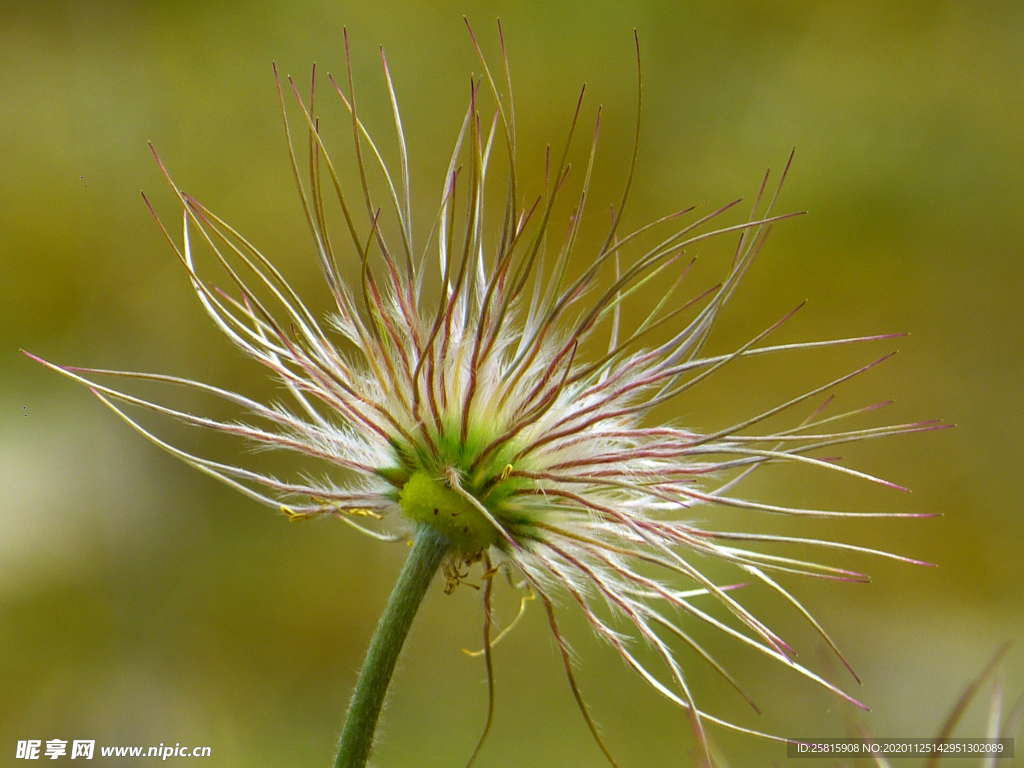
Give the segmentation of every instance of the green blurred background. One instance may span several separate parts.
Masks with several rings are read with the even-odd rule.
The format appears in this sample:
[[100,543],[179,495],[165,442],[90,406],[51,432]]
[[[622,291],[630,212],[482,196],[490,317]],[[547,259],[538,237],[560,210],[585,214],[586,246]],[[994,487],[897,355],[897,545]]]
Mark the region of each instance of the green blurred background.
[[[17,739],[96,738],[99,744],[209,744],[217,766],[327,765],[362,654],[405,550],[364,540],[336,521],[294,526],[146,444],[85,391],[20,356],[19,347],[63,363],[173,373],[272,396],[260,373],[216,335],[138,194],[144,188],[171,223],[176,209],[145,144],[152,140],[181,183],[271,255],[320,310],[328,307],[288,169],[270,63],[307,81],[310,64],[343,74],[342,27],[348,25],[363,115],[391,157],[395,154],[377,45],[385,46],[403,111],[420,221],[434,204],[477,63],[460,15],[467,12],[491,57],[497,58],[494,18],[503,19],[516,88],[523,177],[538,190],[544,142],[561,143],[579,85],[588,82],[587,121],[605,104],[594,196],[614,200],[627,164],[635,91],[631,29],[639,29],[645,68],[645,124],[630,221],[634,226],[688,204],[754,193],[763,171],[798,150],[782,206],[811,213],[779,227],[714,337],[715,349],[732,349],[807,297],[811,303],[778,337],[791,340],[888,331],[911,331],[908,340],[739,366],[702,386],[664,415],[694,428],[715,430],[899,346],[897,359],[838,392],[840,406],[855,407],[891,397],[898,403],[863,425],[941,416],[957,429],[843,449],[843,460],[913,488],[910,496],[803,471],[768,471],[743,489],[751,497],[832,507],[944,513],[942,519],[816,525],[697,510],[707,525],[821,533],[937,562],[937,570],[843,556],[832,561],[869,570],[870,586],[785,580],[837,639],[865,683],[852,683],[793,612],[763,590],[750,589],[742,600],[797,646],[802,658],[873,707],[860,721],[880,736],[929,736],[968,680],[1003,641],[1021,638],[1024,523],[1022,517],[1024,173],[1024,5],[1018,2],[576,2],[376,3],[80,2],[0,3],[0,736],[0,764],[10,764]],[[479,595],[465,588],[445,598],[438,585],[429,594],[396,679],[375,760],[378,766],[458,766],[466,760],[482,726],[486,699],[483,665],[459,650],[479,646]],[[603,766],[579,716],[541,612],[533,606],[520,629],[497,649],[498,719],[479,766]],[[562,620],[580,655],[579,681],[622,766],[690,765],[693,745],[684,717],[636,679],[567,606]],[[766,711],[758,718],[694,658],[682,653],[698,697],[709,710],[782,735],[835,735],[852,709],[766,660],[708,633],[709,643]],[[715,732],[733,765],[786,763],[783,747]],[[234,454],[211,438],[169,424],[162,432],[184,448],[223,458]],[[1024,689],[1024,648],[1014,650],[1006,667],[1009,693]],[[694,286],[710,286],[727,265],[710,247]],[[338,140],[346,135],[340,104],[324,97],[322,113]],[[959,734],[978,737],[985,717],[980,701]],[[515,600],[504,593],[498,609],[508,618]]]

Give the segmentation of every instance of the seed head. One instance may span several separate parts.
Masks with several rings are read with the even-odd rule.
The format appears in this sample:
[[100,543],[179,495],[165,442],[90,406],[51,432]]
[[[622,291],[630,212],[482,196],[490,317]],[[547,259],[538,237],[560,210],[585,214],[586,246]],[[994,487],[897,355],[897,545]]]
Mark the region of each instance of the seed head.
[[[849,544],[788,536],[717,531],[696,525],[694,507],[715,505],[786,516],[841,517],[852,513],[764,504],[735,494],[736,486],[760,465],[787,462],[893,485],[813,454],[816,449],[857,440],[937,428],[933,422],[844,430],[840,422],[878,406],[827,416],[825,404],[787,430],[757,432],[768,418],[811,402],[880,360],[759,414],[741,413],[732,427],[708,434],[650,420],[654,407],[677,402],[698,384],[737,358],[892,338],[888,335],[771,346],[765,340],[793,312],[728,355],[706,355],[703,349],[716,318],[759,253],[773,224],[793,214],[779,214],[766,175],[746,221],[718,226],[718,219],[740,201],[709,212],[684,209],[625,234],[619,227],[631,188],[640,134],[638,97],[636,142],[625,188],[596,247],[585,247],[581,236],[597,146],[600,111],[582,181],[571,193],[569,154],[581,114],[582,92],[562,152],[545,157],[544,192],[533,199],[522,192],[508,61],[500,88],[481,54],[484,76],[473,81],[468,105],[441,189],[437,216],[422,243],[414,235],[407,153],[394,88],[384,60],[401,158],[400,174],[394,176],[358,116],[350,68],[346,89],[330,81],[350,117],[360,181],[356,191],[347,189],[322,138],[312,93],[306,101],[288,78],[308,134],[308,178],[300,174],[280,79],[278,86],[291,160],[317,259],[336,306],[326,325],[314,316],[271,261],[222,219],[169,180],[183,212],[180,239],[164,230],[210,319],[246,354],[264,365],[286,387],[292,404],[265,404],[230,391],[173,376],[50,366],[81,382],[146,437],[198,469],[296,520],[331,515],[379,540],[404,541],[416,526],[433,526],[454,545],[444,570],[449,592],[469,577],[469,567],[481,562],[485,584],[485,649],[490,669],[492,577],[503,570],[528,597],[539,596],[559,644],[573,691],[594,736],[601,740],[582,700],[553,606],[564,601],[578,606],[594,629],[656,691],[686,711],[706,755],[705,722],[746,731],[699,709],[673,648],[688,645],[734,683],[687,627],[701,621],[853,701],[832,684],[794,661],[789,645],[743,606],[734,583],[715,582],[698,565],[709,558],[733,564],[744,580],[762,583],[792,603],[835,649],[834,642],[776,578],[779,573],[864,581],[861,573],[762,551],[759,544],[800,544],[907,559]],[[123,404],[143,408],[344,470],[344,480],[313,476],[291,481],[192,455],[161,440],[124,413]],[[99,375],[188,386],[242,406],[248,421],[218,421],[153,403],[97,382]],[[711,238],[736,238],[735,259],[721,284],[680,299],[676,294],[688,273],[692,246]],[[194,249],[198,242],[229,275],[233,290],[223,293],[199,273]],[[328,233],[326,196],[340,203],[343,236]],[[489,168],[505,166],[503,205],[494,206]],[[366,177],[374,167],[384,175],[384,214]],[[555,205],[573,194],[570,219],[556,226]],[[637,642],[654,650],[660,669],[637,657]],[[707,604],[718,601],[734,620],[715,618]],[[485,92],[494,104],[493,120],[481,121]],[[666,340],[651,345],[654,329],[673,329]],[[637,300],[662,286],[658,300],[646,305]],[[352,285],[343,276],[354,263],[360,276]]]

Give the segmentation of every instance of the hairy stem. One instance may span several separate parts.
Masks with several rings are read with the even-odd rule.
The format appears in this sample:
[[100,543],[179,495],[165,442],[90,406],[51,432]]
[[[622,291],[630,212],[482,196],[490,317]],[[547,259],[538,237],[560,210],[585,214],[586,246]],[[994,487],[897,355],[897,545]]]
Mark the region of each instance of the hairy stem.
[[335,768],[365,768],[372,747],[377,724],[392,674],[413,620],[430,583],[443,558],[451,548],[451,542],[430,525],[424,525],[419,528],[410,553],[386,606],[373,637],[352,698],[340,742]]

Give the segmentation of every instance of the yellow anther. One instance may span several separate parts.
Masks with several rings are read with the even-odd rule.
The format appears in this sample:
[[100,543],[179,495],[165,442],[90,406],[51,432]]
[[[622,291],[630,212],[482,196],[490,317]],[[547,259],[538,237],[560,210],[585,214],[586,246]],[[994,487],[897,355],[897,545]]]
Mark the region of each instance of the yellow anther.
[[290,522],[301,522],[317,516],[320,512],[300,512],[284,505],[280,505],[280,510],[287,515]]
[[383,516],[367,508],[352,508],[347,510],[347,513],[354,516],[369,517],[380,520],[383,519]]
[[315,502],[321,504],[321,508],[315,514],[333,513],[338,515],[344,514],[361,517],[370,517],[378,520],[382,520],[383,516],[373,510],[366,508],[356,508],[342,509],[334,502],[328,499],[317,496],[310,496],[310,499]]
[[503,481],[507,479],[514,469],[513,464],[507,464],[504,468],[500,476],[500,480]]

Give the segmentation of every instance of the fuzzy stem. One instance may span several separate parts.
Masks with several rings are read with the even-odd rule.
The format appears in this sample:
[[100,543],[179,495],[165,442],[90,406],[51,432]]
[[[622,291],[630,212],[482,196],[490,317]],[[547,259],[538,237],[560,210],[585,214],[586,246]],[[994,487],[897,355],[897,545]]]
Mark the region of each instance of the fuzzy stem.
[[398,657],[420,604],[443,558],[451,548],[451,542],[430,525],[424,525],[419,528],[408,558],[392,592],[373,637],[352,698],[340,742],[335,768],[364,768],[370,753],[379,716]]

